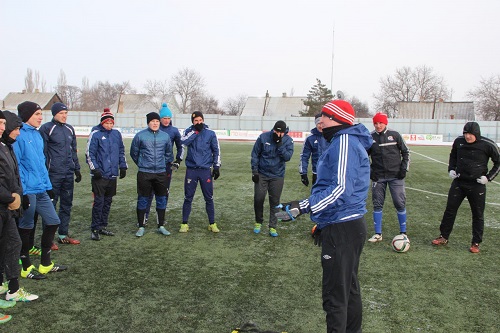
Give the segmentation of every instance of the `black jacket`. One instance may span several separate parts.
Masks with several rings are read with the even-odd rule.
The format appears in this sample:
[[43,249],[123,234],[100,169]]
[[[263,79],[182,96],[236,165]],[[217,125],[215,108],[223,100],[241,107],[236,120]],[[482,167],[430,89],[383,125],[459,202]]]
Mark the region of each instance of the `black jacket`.
[[371,132],[373,143],[368,152],[371,158],[371,180],[399,178],[404,178],[404,177],[409,169],[410,159],[410,152],[401,135],[397,132],[386,127],[384,131],[379,133],[375,131]]
[[[448,171],[455,170],[459,175],[458,180],[471,181],[475,181],[482,176],[486,176],[490,182],[496,177],[500,169],[500,164],[499,149],[496,143],[491,140],[480,135],[480,128],[478,124],[474,122],[469,122],[464,127],[464,133],[470,133],[475,135],[476,141],[468,144],[463,135],[456,138],[452,146],[449,161]],[[493,163],[492,169],[488,172],[488,164],[490,157]]]

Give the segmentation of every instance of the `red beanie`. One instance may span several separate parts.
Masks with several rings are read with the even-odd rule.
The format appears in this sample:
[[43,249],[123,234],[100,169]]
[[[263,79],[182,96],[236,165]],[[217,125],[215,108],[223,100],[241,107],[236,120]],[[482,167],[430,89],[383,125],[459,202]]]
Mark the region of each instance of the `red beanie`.
[[386,114],[382,113],[377,113],[373,118],[373,123],[382,123],[386,125],[388,125],[388,118]]
[[322,110],[322,114],[337,122],[344,124],[350,125],[354,125],[355,116],[355,112],[351,104],[346,101],[342,100],[332,100],[323,106]]
[[114,116],[112,112],[111,112],[109,108],[105,108],[103,113],[101,115],[100,122],[101,124],[109,119],[111,119],[113,122],[114,125]]

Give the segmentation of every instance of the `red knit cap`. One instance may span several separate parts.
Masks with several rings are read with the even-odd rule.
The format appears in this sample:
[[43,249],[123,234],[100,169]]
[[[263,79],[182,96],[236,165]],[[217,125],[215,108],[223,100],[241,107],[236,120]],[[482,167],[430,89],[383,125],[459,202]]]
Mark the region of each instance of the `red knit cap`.
[[323,106],[322,110],[322,114],[339,123],[350,125],[354,125],[355,116],[355,112],[351,104],[346,101],[342,100],[332,100]]
[[373,123],[382,123],[386,125],[388,124],[388,118],[386,114],[382,113],[377,113],[373,118]]
[[102,124],[109,119],[111,119],[113,122],[114,125],[114,116],[112,112],[111,112],[109,108],[105,108],[103,113],[101,114],[100,123]]

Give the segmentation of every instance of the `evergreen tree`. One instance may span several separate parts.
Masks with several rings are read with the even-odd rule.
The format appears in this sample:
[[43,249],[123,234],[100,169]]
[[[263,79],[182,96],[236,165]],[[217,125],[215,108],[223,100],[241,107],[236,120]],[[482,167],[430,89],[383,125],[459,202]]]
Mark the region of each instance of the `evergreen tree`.
[[328,89],[325,85],[321,83],[321,80],[317,79],[317,83],[310,89],[306,100],[304,100],[303,104],[309,108],[304,112],[300,112],[301,116],[312,117],[321,112],[322,107],[327,103],[333,99],[333,95],[330,89]]

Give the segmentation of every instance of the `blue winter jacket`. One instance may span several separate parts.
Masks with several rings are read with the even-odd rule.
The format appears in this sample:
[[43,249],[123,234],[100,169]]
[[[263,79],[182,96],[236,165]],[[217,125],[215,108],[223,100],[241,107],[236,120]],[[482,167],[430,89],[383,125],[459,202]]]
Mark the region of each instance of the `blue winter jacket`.
[[123,141],[121,134],[118,130],[112,129],[108,131],[101,125],[96,125],[92,130],[89,136],[86,149],[86,160],[91,171],[98,170],[102,173],[103,178],[108,179],[114,179],[118,177],[119,173],[119,169],[128,169]]
[[50,175],[60,175],[73,174],[76,170],[80,170],[80,165],[78,160],[76,135],[73,127],[68,124],[64,124],[52,119],[52,121],[46,123],[41,126],[39,130],[44,140],[44,152],[46,160],[46,164]]
[[176,153],[175,160],[183,161],[184,157],[184,148],[181,142],[181,135],[177,127],[174,127],[171,122],[168,126],[164,126],[160,124],[160,130],[167,133],[170,137],[171,139],[172,147],[172,149],[175,144],[176,149]]
[[140,172],[153,173],[159,173],[166,172],[166,165],[171,163],[173,159],[171,138],[168,134],[162,131],[153,131],[149,128],[146,128],[135,135],[132,141],[130,151],[130,156],[137,166]]
[[193,168],[208,169],[212,167],[215,169],[219,169],[221,165],[220,146],[216,135],[214,131],[209,129],[207,125],[204,125],[204,129],[200,132],[196,131],[193,126],[188,127],[184,132],[181,138],[181,143],[188,148],[187,154],[185,162],[187,168]]
[[36,128],[24,122],[19,134],[13,146],[18,163],[23,190],[23,194],[36,194],[45,192],[52,188],[45,162],[43,138]]
[[251,155],[251,168],[253,173],[258,172],[258,173],[270,178],[283,178],[285,175],[285,162],[289,162],[292,157],[294,149],[293,140],[290,136],[287,135],[289,129],[287,129],[282,139],[282,143],[279,147],[273,140],[273,130],[260,134],[255,143]]
[[328,147],[319,159],[317,167],[317,182],[313,185],[310,197],[300,202],[300,209],[302,213],[310,212],[311,218],[317,225],[321,229],[330,224],[341,223],[360,218],[367,212],[366,203],[370,182],[370,163],[367,151],[371,146],[372,138],[367,128],[362,123],[341,130],[334,135]]
[[308,172],[309,158],[311,158],[312,169],[312,173],[314,174],[318,173],[316,168],[318,160],[322,153],[326,149],[328,145],[327,141],[323,138],[322,134],[316,127],[311,130],[311,135],[307,137],[304,143],[302,151],[300,156],[299,167],[299,174],[307,174]]

